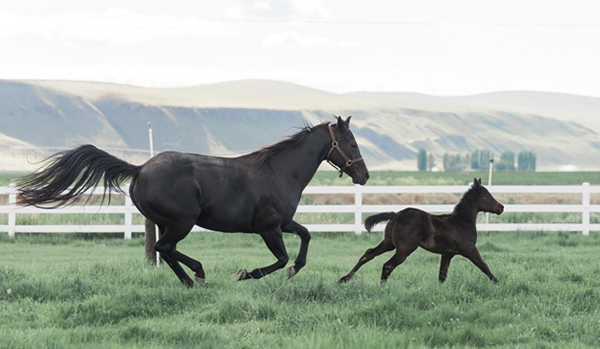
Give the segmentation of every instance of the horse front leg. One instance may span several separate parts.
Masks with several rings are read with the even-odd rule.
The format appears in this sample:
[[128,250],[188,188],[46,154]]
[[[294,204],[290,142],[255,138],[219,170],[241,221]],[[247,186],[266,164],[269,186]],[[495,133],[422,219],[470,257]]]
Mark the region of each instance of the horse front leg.
[[241,269],[237,271],[234,280],[237,281],[249,279],[259,279],[271,273],[276,270],[283,268],[287,263],[289,259],[287,252],[284,245],[281,228],[280,227],[262,232],[260,234],[269,249],[277,259],[277,261],[271,265],[261,268],[255,269],[248,273],[246,269]]
[[449,266],[451,261],[454,256],[454,254],[442,254],[440,264],[440,266],[438,278],[440,283],[443,283],[446,279]]
[[287,271],[287,275],[288,279],[296,275],[301,268],[305,266],[309,242],[310,242],[311,236],[308,230],[303,226],[293,220],[281,228],[283,232],[293,233],[299,236],[301,240],[301,243],[298,255],[295,260],[294,265],[289,267]]
[[492,274],[488,266],[481,256],[477,248],[474,246],[469,250],[460,254],[467,258],[480,269],[483,273],[487,275],[490,280],[497,284],[499,282],[497,278]]

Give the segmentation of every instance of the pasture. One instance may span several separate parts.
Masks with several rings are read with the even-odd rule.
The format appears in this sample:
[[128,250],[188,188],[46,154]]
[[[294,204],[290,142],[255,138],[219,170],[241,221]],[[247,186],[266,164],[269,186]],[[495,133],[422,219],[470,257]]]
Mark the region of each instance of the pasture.
[[[263,265],[274,260],[259,237],[241,234],[197,233],[180,243],[181,250],[201,260],[207,273],[207,283],[204,287],[184,288],[165,265],[158,269],[144,263],[142,239],[129,240],[111,239],[82,240],[67,236],[18,236],[10,241],[4,234],[1,239],[0,347],[145,347],[322,348],[343,347],[350,348],[482,346],[525,347],[593,347],[600,341],[600,318],[598,314],[600,290],[600,240],[597,234],[585,237],[575,233],[494,233],[479,235],[480,251],[501,283],[496,286],[466,259],[458,257],[452,262],[446,283],[440,285],[437,280],[438,256],[419,249],[382,285],[378,281],[382,264],[390,255],[386,254],[365,265],[348,284],[335,284],[336,280],[350,269],[365,249],[377,243],[381,235],[317,235],[312,239],[307,266],[294,278],[286,281],[283,270],[262,279],[234,283],[233,276],[237,268]],[[286,235],[287,248],[293,258],[299,247],[299,238]]]
[[[379,242],[382,234],[313,234],[306,267],[292,279],[286,280],[283,269],[261,279],[234,283],[233,276],[238,268],[252,268],[272,263],[274,259],[258,236],[207,232],[192,234],[180,243],[179,250],[202,261],[207,275],[206,286],[185,289],[164,264],[159,270],[144,261],[143,239],[125,240],[108,235],[24,234],[9,240],[6,234],[0,234],[0,347],[101,347],[304,348],[463,347],[595,347],[600,340],[600,234],[593,232],[587,238],[578,233],[542,232],[480,233],[478,245],[482,255],[501,283],[495,285],[465,258],[457,257],[453,260],[445,284],[437,283],[439,256],[419,249],[397,268],[385,284],[379,284],[381,266],[392,254],[387,253],[366,264],[348,284],[334,283],[351,268],[365,251]],[[465,185],[476,176],[487,179],[487,174],[423,173],[374,172],[369,185]],[[494,184],[563,184],[600,183],[599,173],[539,173],[494,174]],[[349,184],[332,173],[317,172],[312,185]],[[299,238],[285,233],[286,246],[292,262],[299,250]],[[15,175],[8,174],[0,177],[5,186]],[[519,216],[519,220],[531,220],[530,216]]]

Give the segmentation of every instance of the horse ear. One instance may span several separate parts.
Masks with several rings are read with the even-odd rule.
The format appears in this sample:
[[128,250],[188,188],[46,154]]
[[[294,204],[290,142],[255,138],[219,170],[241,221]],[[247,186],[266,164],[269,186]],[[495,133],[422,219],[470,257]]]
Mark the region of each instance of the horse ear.
[[348,125],[342,118],[338,116],[337,119],[337,125],[340,131],[346,131],[344,130],[348,129]]
[[478,181],[478,185],[481,186],[481,177]]
[[473,184],[473,188],[474,186],[475,188],[479,186],[479,184],[476,178],[474,178]]
[[348,126],[349,125],[351,117],[352,116],[348,116],[348,117],[345,122]]

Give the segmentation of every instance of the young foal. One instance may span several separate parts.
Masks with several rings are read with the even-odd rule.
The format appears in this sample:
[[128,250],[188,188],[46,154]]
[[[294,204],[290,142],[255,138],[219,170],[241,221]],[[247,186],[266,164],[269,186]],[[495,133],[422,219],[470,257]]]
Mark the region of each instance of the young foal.
[[495,200],[486,188],[481,185],[481,179],[475,179],[472,186],[464,195],[451,214],[439,215],[433,215],[415,208],[407,208],[397,213],[393,212],[381,213],[368,217],[365,222],[365,226],[368,232],[379,222],[389,220],[385,228],[384,238],[382,242],[372,249],[368,249],[351,271],[338,282],[347,282],[361,266],[375,257],[385,252],[396,249],[395,254],[383,266],[381,280],[385,281],[396,267],[404,261],[419,246],[433,253],[441,254],[439,281],[444,282],[446,278],[449,265],[452,258],[457,254],[466,257],[472,262],[494,282],[498,281],[482,258],[475,245],[477,240],[476,219],[479,211],[501,214],[505,207]]

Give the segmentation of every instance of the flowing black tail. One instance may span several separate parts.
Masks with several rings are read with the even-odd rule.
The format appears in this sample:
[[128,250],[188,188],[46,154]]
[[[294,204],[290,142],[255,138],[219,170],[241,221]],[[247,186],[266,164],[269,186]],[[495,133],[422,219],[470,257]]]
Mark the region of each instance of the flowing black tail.
[[394,212],[384,212],[367,217],[365,221],[365,227],[368,232],[371,233],[371,229],[378,223],[382,221],[386,221],[391,219],[397,214]]
[[103,201],[108,191],[108,200],[110,201],[110,191],[123,192],[118,183],[128,178],[134,177],[139,171],[140,167],[130,164],[91,145],[84,145],[77,148],[57,153],[44,160],[45,164],[37,171],[21,178],[17,182],[17,190],[19,194],[19,203],[44,208],[54,208],[69,204],[73,204],[81,199],[85,191],[98,185],[100,181],[104,178],[104,190]]

